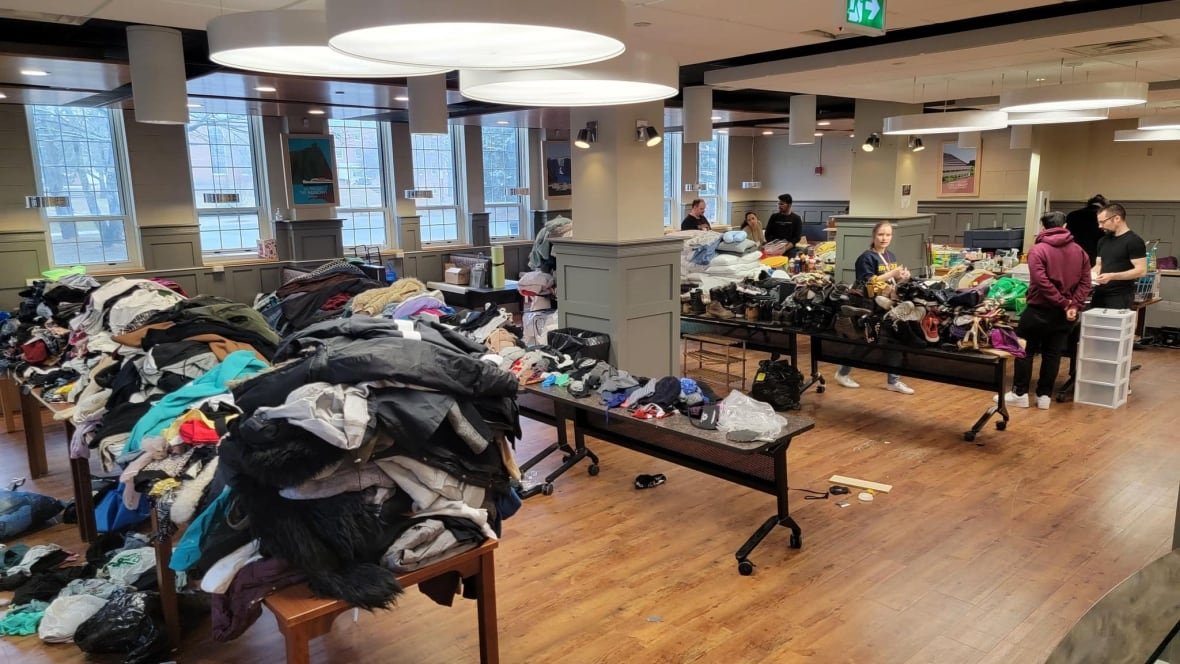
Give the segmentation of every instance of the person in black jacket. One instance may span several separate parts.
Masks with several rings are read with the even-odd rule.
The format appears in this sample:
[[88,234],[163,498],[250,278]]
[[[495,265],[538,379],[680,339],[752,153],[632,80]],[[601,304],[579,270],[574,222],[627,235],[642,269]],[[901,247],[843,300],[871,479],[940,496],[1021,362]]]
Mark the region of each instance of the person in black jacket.
[[778,207],[779,211],[771,215],[767,222],[765,230],[765,238],[767,242],[782,241],[788,243],[784,255],[794,258],[799,250],[797,246],[803,235],[803,220],[795,213],[791,212],[793,201],[791,194],[780,194],[778,198]]
[[711,226],[705,216],[706,203],[701,199],[694,199],[691,204],[689,215],[682,221],[681,230],[711,230]]
[[1098,222],[1098,212],[1109,202],[1102,194],[1096,194],[1088,200],[1086,207],[1070,212],[1066,218],[1065,227],[1073,237],[1074,242],[1080,245],[1085,251],[1088,256],[1092,267],[1096,262],[1098,241],[1103,234]]

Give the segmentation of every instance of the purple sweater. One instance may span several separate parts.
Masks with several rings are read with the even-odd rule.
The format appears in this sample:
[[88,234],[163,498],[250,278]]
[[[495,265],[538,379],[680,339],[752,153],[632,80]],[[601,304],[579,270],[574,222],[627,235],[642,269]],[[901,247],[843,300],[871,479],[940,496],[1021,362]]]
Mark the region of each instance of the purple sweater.
[[1072,307],[1081,311],[1091,289],[1090,264],[1088,256],[1082,248],[1074,242],[1071,234],[1067,229],[1059,227],[1041,230],[1028,257],[1030,284],[1026,302],[1030,305],[1067,309]]

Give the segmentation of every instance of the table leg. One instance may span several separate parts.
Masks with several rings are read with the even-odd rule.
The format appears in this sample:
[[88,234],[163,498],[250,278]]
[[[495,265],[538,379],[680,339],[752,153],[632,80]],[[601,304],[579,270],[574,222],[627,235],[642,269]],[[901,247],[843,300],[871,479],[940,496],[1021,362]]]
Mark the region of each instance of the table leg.
[[499,660],[495,576],[493,551],[489,551],[480,557],[480,569],[478,581],[478,589],[477,606],[481,664],[498,664]]
[[41,408],[36,398],[30,394],[26,394],[21,391],[20,398],[22,423],[24,427],[30,476],[34,479],[42,477],[48,474],[48,467],[45,447],[43,427],[41,420]]
[[[158,538],[153,545],[156,553],[157,580],[159,588],[161,604],[166,630],[173,649],[179,648],[181,635],[180,622],[175,573],[169,568],[172,549],[172,539],[168,538]],[[155,510],[152,509],[151,525],[153,532],[159,533],[159,525]]]
[[5,378],[0,380],[0,406],[3,410],[5,429],[6,433],[13,433],[16,429],[16,422],[17,414],[20,409],[21,402],[17,386],[11,379]]
[[802,533],[800,527],[789,514],[787,455],[790,440],[788,440],[778,448],[772,451],[774,459],[775,471],[776,514],[765,521],[746,541],[735,554],[738,564],[738,572],[743,575],[750,575],[753,571],[753,564],[748,558],[751,553],[776,526],[786,527],[791,531],[790,548],[800,549],[802,545]]

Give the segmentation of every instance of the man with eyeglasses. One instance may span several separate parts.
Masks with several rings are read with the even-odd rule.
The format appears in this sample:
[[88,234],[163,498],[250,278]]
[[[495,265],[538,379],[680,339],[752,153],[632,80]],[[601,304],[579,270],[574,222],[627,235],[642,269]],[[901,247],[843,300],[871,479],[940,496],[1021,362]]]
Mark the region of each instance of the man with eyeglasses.
[[1090,308],[1130,309],[1134,301],[1137,280],[1146,274],[1146,246],[1144,241],[1127,226],[1124,207],[1113,202],[1105,206],[1099,211],[1098,218],[1099,225],[1104,234],[1099,240],[1097,246],[1097,259],[1094,268],[1094,285]]

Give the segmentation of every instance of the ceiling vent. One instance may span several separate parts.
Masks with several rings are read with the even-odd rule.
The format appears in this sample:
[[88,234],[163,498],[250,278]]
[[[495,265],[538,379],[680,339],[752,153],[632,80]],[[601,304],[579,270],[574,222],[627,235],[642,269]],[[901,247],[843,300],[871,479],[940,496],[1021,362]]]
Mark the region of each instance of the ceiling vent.
[[35,21],[65,25],[79,26],[85,24],[90,18],[86,16],[79,16],[31,11],[26,11],[11,9],[0,9],[0,18],[30,21]]
[[1095,57],[1139,53],[1176,48],[1177,44],[1171,37],[1159,36],[1140,39],[1126,40],[1084,45],[1063,49],[1066,53],[1086,57]]

